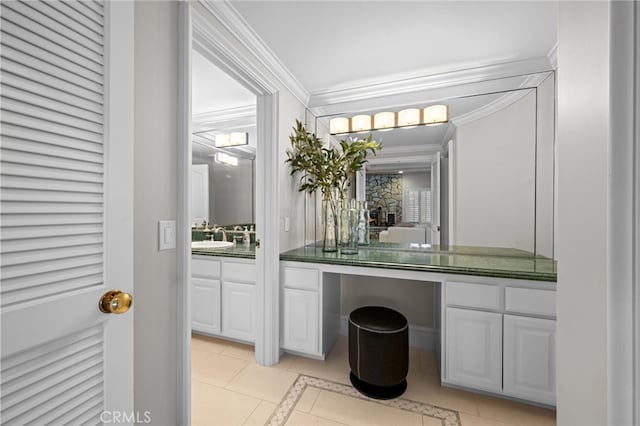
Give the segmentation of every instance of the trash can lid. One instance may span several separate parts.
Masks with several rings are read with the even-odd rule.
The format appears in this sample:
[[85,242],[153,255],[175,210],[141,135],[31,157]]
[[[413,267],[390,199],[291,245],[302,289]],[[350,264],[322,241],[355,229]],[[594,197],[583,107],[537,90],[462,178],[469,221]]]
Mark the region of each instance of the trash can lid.
[[377,306],[367,306],[358,308],[351,312],[349,319],[356,326],[374,331],[389,332],[399,331],[407,327],[407,320],[401,313],[389,308]]

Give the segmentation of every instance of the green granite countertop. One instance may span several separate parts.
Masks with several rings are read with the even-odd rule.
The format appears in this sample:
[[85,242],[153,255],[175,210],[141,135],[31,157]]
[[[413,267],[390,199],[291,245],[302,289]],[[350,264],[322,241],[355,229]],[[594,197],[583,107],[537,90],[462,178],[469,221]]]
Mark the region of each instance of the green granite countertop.
[[243,244],[237,244],[234,246],[226,248],[218,248],[214,249],[210,248],[206,249],[192,249],[192,255],[201,255],[210,256],[229,257],[238,258],[255,259],[255,242],[247,246]]
[[323,252],[320,247],[310,245],[285,252],[280,255],[280,260],[330,264],[432,272],[531,280],[557,282],[557,263],[552,259],[515,249],[483,247],[459,246],[420,248],[410,248],[408,244],[371,243],[372,245],[359,248],[358,254],[353,255],[341,254],[337,252]]

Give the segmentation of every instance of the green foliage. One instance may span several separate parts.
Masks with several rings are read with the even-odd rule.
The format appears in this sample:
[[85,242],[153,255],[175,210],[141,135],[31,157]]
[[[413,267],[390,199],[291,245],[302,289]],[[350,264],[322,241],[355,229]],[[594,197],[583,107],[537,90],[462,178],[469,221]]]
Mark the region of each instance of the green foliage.
[[299,191],[313,193],[320,189],[323,194],[328,194],[332,188],[337,188],[341,193],[345,192],[349,184],[349,179],[351,175],[361,169],[367,161],[367,155],[370,153],[374,155],[382,148],[381,144],[373,140],[371,133],[365,139],[344,139],[340,141],[339,147],[329,146],[323,146],[323,142],[313,133],[308,132],[300,121],[296,120],[293,134],[290,135],[291,149],[286,152],[288,157],[286,161],[291,167],[291,175],[301,174]]

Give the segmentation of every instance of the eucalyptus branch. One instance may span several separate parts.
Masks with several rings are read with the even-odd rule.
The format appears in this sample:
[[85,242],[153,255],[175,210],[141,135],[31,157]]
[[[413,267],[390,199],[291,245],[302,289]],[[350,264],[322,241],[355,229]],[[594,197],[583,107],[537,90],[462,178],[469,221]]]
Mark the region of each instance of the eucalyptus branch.
[[312,193],[320,189],[323,194],[327,194],[333,187],[344,193],[348,189],[350,176],[361,169],[367,161],[368,154],[376,155],[382,148],[381,144],[373,140],[371,133],[364,139],[349,138],[340,141],[339,147],[324,146],[322,141],[313,133],[309,133],[300,121],[296,120],[294,131],[289,137],[291,145],[291,149],[287,151],[287,161],[291,168],[291,176],[300,174],[300,192],[306,191]]

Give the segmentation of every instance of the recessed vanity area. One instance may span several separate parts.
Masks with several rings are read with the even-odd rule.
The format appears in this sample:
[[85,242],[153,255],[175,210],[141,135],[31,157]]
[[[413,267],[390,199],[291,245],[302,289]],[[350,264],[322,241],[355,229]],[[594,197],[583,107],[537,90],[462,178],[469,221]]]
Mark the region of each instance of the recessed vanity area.
[[[350,114],[328,105],[315,122],[315,133],[333,143],[358,134],[332,132],[332,119],[350,117],[352,128],[354,120],[371,117],[368,130],[383,147],[355,177],[348,197],[367,202],[372,222],[371,245],[361,245],[357,254],[326,253],[319,242],[323,228],[319,197],[307,196],[306,245],[280,254],[281,314],[281,348],[295,354],[324,360],[338,335],[345,335],[350,311],[360,306],[377,305],[393,308],[409,318],[410,345],[433,350],[438,355],[441,385],[555,407],[555,337],[557,264],[554,258],[555,188],[554,168],[555,110],[555,73],[540,73],[476,84],[438,92],[450,115],[446,124],[376,130],[373,118],[382,112],[381,108],[357,110]],[[395,110],[428,106],[416,100]]]
[[[456,85],[369,102],[323,105],[322,115],[310,109],[305,125],[326,143],[336,145],[353,135],[349,130],[339,133],[331,130],[331,120],[337,118],[352,124],[356,117],[368,117],[372,126],[364,131],[382,144],[382,150],[352,177],[346,197],[367,203],[370,243],[359,246],[356,255],[322,251],[323,221],[320,194],[308,194],[296,217],[282,217],[281,238],[296,221],[304,236],[279,253],[279,279],[279,301],[266,308],[268,277],[257,276],[262,254],[257,250],[253,227],[248,245],[235,238],[243,233],[243,224],[253,225],[259,205],[255,187],[255,109],[241,108],[231,114],[202,114],[194,123],[192,184],[193,240],[212,240],[193,245],[191,264],[191,331],[256,346],[256,355],[267,337],[261,314],[272,307],[278,314],[278,348],[283,352],[324,361],[340,335],[346,335],[348,313],[361,306],[383,306],[395,309],[408,318],[409,344],[436,353],[441,385],[548,406],[555,406],[555,338],[557,265],[554,258],[555,208],[555,72],[542,72]],[[397,118],[403,110],[423,111],[437,104],[446,106],[448,117],[436,126],[424,123],[381,129],[373,128],[374,116],[381,113]],[[249,146],[217,146],[216,133],[246,132]],[[219,161],[220,152],[238,157],[236,165]],[[290,173],[286,162],[281,162],[281,173]],[[224,240],[234,243],[227,247],[213,245]]]
[[435,285],[437,297],[433,306],[438,315],[434,348],[439,358],[442,384],[511,397],[546,405],[555,405],[555,287],[556,275],[554,262],[548,258],[528,256],[503,250],[484,250],[462,247],[449,251],[375,247],[360,250],[357,255],[348,257],[333,253],[323,253],[319,248],[305,247],[281,254],[282,314],[282,346],[284,350],[322,359],[340,333],[340,281],[342,277],[354,275],[362,277],[386,277],[396,283],[396,290],[402,289],[402,280],[424,281],[425,286]]

